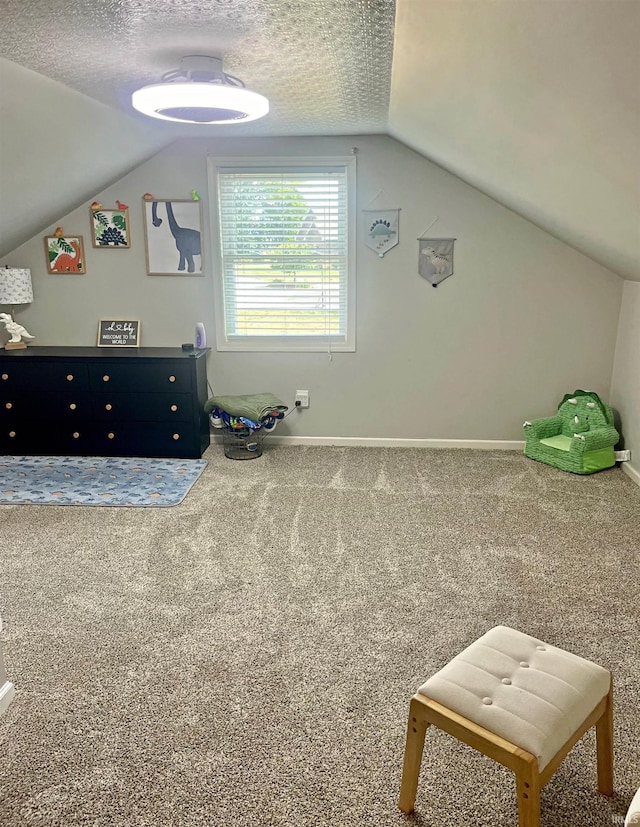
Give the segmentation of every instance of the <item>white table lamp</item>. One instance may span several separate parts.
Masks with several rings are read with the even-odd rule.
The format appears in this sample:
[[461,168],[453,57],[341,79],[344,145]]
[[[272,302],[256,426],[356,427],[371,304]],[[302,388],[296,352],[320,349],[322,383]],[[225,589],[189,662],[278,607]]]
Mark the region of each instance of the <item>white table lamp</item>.
[[33,293],[30,270],[26,268],[16,268],[7,266],[0,269],[0,305],[10,305],[12,309],[12,314],[0,313],[0,322],[4,324],[10,336],[10,341],[5,345],[5,349],[21,349],[26,347],[24,339],[30,340],[34,338],[23,326],[14,321],[13,311],[14,305],[31,303],[33,299]]

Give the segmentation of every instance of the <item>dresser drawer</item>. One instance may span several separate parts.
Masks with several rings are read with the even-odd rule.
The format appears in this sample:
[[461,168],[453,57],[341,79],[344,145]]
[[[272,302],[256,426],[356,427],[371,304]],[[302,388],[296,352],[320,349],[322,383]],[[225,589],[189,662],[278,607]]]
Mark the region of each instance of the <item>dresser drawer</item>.
[[61,391],[71,388],[88,390],[89,386],[88,370],[86,364],[70,362],[49,361],[32,364],[24,360],[16,360],[8,364],[5,360],[0,367],[0,392],[3,398],[6,393],[15,390],[28,390],[34,393],[44,390],[52,390]]
[[116,421],[112,423],[96,424],[95,429],[95,450],[98,455],[113,456],[137,456],[160,457],[165,456],[186,457],[200,457],[199,436],[192,424],[183,423],[135,422]]
[[133,421],[158,421],[181,422],[193,420],[193,398],[191,394],[171,393],[146,393],[130,394],[108,393],[94,393],[93,398],[93,415],[96,419],[106,421],[126,420]]
[[39,453],[38,449],[39,447],[35,442],[35,432],[34,427],[35,423],[31,423],[24,419],[19,422],[3,419],[0,423],[0,450],[2,454],[17,455]]
[[105,361],[89,365],[91,388],[95,393],[104,391],[133,393],[146,392],[163,392],[192,393],[190,366],[183,362],[164,360],[160,362],[127,362],[127,359],[116,362]]
[[0,404],[0,422],[9,419],[16,421],[26,418],[39,419],[42,427],[46,427],[45,423],[52,419],[63,418],[70,422],[91,419],[91,406],[90,395],[88,391],[70,392],[66,391],[60,393],[52,392],[48,394],[12,392],[2,394]]
[[0,426],[0,451],[5,454],[22,455],[46,454],[57,455],[93,454],[93,440],[89,423],[78,423],[74,425],[64,422],[48,422],[41,420],[22,419],[18,422],[11,422],[1,421]]

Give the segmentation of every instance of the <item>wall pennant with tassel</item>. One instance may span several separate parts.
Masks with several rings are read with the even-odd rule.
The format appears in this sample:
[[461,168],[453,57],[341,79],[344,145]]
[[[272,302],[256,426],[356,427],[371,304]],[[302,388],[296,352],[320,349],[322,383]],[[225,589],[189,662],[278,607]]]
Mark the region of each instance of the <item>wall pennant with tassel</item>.
[[[395,209],[363,209],[365,237],[367,247],[373,250],[381,258],[391,249],[399,243],[399,218],[400,208]],[[384,195],[384,190],[379,189],[375,197],[369,202],[368,207],[382,195]]]
[[454,270],[453,263],[453,255],[455,238],[424,238],[425,234],[438,219],[437,216],[418,239],[419,243],[419,253],[418,268],[419,274],[435,287],[444,280],[453,274]]

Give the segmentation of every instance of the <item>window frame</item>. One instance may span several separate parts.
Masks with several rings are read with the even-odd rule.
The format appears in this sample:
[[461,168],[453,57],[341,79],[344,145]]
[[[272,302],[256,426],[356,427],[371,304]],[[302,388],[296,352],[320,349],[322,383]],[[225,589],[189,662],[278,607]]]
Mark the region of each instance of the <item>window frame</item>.
[[[213,234],[215,250],[213,271],[216,333],[216,347],[218,351],[255,352],[355,352],[356,345],[356,156],[311,157],[301,156],[266,156],[218,157],[212,156],[207,159],[211,210],[210,222]],[[227,336],[225,331],[224,274],[222,249],[218,176],[221,172],[238,173],[256,171],[290,173],[294,175],[306,172],[323,172],[332,167],[344,167],[347,187],[347,222],[346,226],[347,244],[345,335],[338,337],[334,335],[308,336]]]

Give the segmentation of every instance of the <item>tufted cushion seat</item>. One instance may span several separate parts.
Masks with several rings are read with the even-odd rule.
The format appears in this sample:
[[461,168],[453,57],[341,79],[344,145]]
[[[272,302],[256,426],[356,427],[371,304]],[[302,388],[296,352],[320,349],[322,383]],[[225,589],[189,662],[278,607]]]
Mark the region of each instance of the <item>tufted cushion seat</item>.
[[607,670],[582,658],[505,626],[497,626],[474,642],[422,685],[417,692],[436,701],[536,756],[540,772],[610,690],[611,676]]
[[611,674],[605,669],[585,659],[506,626],[496,626],[470,645],[424,683],[411,698],[399,806],[403,812],[410,813],[414,809],[426,732],[428,726],[435,726],[512,770],[516,779],[519,827],[540,827],[540,792],[574,745],[590,728],[596,727],[598,790],[607,797],[613,795],[613,695]]

